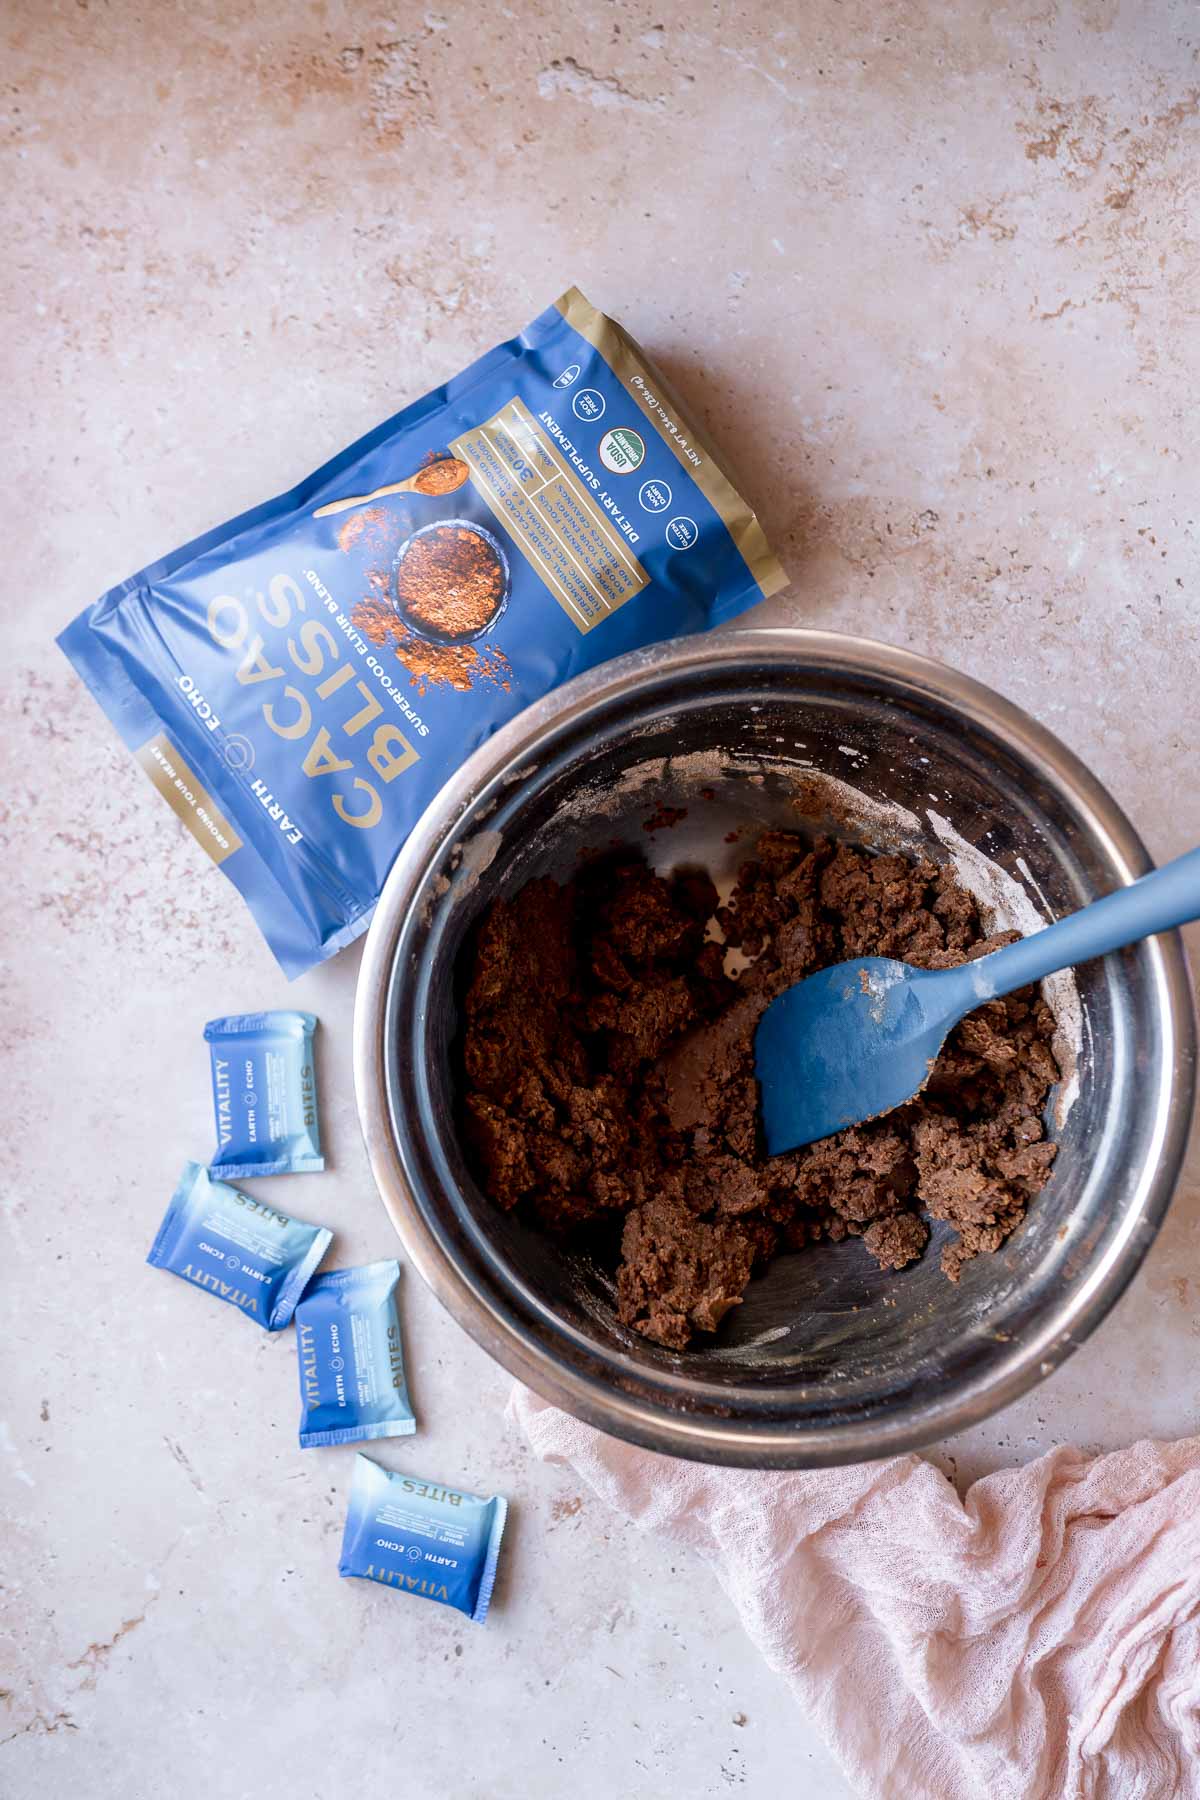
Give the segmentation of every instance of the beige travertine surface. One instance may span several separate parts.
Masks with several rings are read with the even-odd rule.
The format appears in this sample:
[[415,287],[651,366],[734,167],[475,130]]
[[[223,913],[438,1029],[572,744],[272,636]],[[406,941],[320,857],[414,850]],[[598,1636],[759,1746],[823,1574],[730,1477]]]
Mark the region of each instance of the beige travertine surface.
[[[347,1062],[355,953],[287,988],[240,902],[151,792],[49,640],[85,601],[153,556],[273,491],[531,317],[570,281],[622,319],[664,363],[734,461],[794,579],[766,616],[877,636],[955,661],[1039,715],[1092,765],[1164,858],[1200,840],[1196,743],[1200,577],[1194,377],[1199,349],[1200,25],[1184,2],[699,4],[246,5],[230,0],[4,0],[2,15],[5,606],[2,668],[5,1128],[0,1135],[6,1370],[0,1420],[6,1641],[0,1673],[0,1792],[12,1799],[212,1800],[398,1790],[425,1799],[745,1793],[833,1799],[849,1791],[700,1568],[669,1565],[560,1476],[533,1465],[500,1416],[508,1382],[412,1281],[405,1296],[411,1373],[423,1434],[390,1460],[514,1497],[499,1607],[485,1631],[336,1577],[350,1452],[298,1452],[292,1341],[257,1335],[141,1263],[183,1157],[207,1154],[211,1128],[201,1022],[217,1012],[292,1002],[320,1013],[330,1175],[275,1185],[271,1196],[336,1226],[347,1263],[393,1247],[358,1141]],[[945,1450],[962,1479],[1070,1438],[1097,1446],[1198,1430],[1200,1175],[1194,1158],[1166,1230],[1115,1317],[1037,1394]]]

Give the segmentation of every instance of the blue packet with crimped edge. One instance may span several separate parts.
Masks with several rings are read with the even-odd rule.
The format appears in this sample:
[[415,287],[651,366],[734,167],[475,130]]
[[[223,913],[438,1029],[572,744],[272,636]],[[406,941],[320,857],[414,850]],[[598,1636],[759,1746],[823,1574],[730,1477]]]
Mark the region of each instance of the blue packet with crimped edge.
[[198,1164],[189,1161],[184,1170],[147,1259],[149,1265],[165,1269],[206,1290],[272,1332],[287,1327],[297,1303],[332,1240],[331,1230],[301,1223],[223,1183]]
[[222,1017],[206,1024],[205,1037],[209,1045],[218,1146],[209,1169],[218,1176],[233,1178],[320,1171],[326,1166],[320,1148],[313,1041],[317,1018],[310,1014],[288,1010]]
[[386,1470],[360,1453],[356,1459],[339,1565],[339,1575],[370,1580],[458,1609],[477,1623],[483,1623],[490,1604],[508,1505],[502,1496],[481,1497]]
[[[753,515],[668,381],[623,328],[571,288],[520,332],[367,434],[287,492],[217,526],[121,581],[80,613],[57,641],[177,819],[246,899],[286,974],[296,975],[363,934],[399,850],[433,797],[468,755],[520,711],[566,680],[628,650],[723,623],[779,589],[786,579]],[[452,579],[465,542],[486,574],[478,612],[440,622],[421,604],[422,568]],[[445,644],[463,646],[446,667]]]
[[352,1269],[336,1270],[314,1277],[298,1305],[295,1316],[302,1411],[299,1435],[301,1448],[413,1434],[417,1427],[405,1380],[397,1293],[401,1270],[397,1261],[390,1260]]

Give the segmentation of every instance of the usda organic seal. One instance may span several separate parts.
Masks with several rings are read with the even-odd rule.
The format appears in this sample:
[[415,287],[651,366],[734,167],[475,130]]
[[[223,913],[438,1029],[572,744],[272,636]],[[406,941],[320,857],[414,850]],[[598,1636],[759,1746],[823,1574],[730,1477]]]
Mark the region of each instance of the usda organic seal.
[[604,466],[614,473],[623,474],[636,470],[644,460],[645,444],[639,433],[631,428],[617,427],[607,432],[601,440],[600,457]]

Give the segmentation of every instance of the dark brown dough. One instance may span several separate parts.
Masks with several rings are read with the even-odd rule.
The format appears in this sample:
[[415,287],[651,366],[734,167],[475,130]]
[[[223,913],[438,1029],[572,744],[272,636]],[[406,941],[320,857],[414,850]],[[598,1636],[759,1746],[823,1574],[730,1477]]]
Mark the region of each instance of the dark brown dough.
[[[496,1205],[521,1209],[556,1234],[609,1227],[614,1250],[619,1230],[618,1307],[621,1320],[665,1347],[683,1349],[697,1332],[712,1332],[773,1252],[855,1235],[885,1269],[899,1269],[923,1254],[932,1218],[947,1221],[957,1234],[941,1252],[944,1273],[956,1280],[965,1260],[1002,1244],[1047,1178],[1055,1152],[1041,1121],[1047,1094],[1060,1075],[1051,1049],[1054,1019],[1035,988],[983,1006],[952,1034],[921,1097],[888,1115],[772,1160],[763,1154],[758,1130],[752,1035],[762,1010],[776,992],[824,965],[859,955],[890,955],[929,968],[959,964],[1010,939],[985,937],[976,902],[944,867],[772,831],[761,836],[725,907],[703,873],[661,879],[633,854],[593,864],[564,886],[540,879],[490,910],[478,936],[466,1000],[464,1128],[483,1186]],[[730,949],[754,959],[736,980],[724,972]]]

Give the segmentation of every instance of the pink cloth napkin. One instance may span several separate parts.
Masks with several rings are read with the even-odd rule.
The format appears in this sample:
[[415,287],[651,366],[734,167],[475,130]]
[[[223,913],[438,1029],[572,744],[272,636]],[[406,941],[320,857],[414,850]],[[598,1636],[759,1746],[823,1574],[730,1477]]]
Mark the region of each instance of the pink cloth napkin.
[[519,1388],[510,1405],[538,1456],[570,1467],[620,1515],[708,1560],[768,1663],[784,1675],[863,1796],[911,1800],[1200,1800],[1200,1437],[1173,1443],[1144,1442],[1099,1458],[1061,1447],[1023,1468],[977,1480],[962,1501],[942,1473],[914,1455],[818,1473],[767,1473],[717,1469],[642,1452],[583,1425]]

